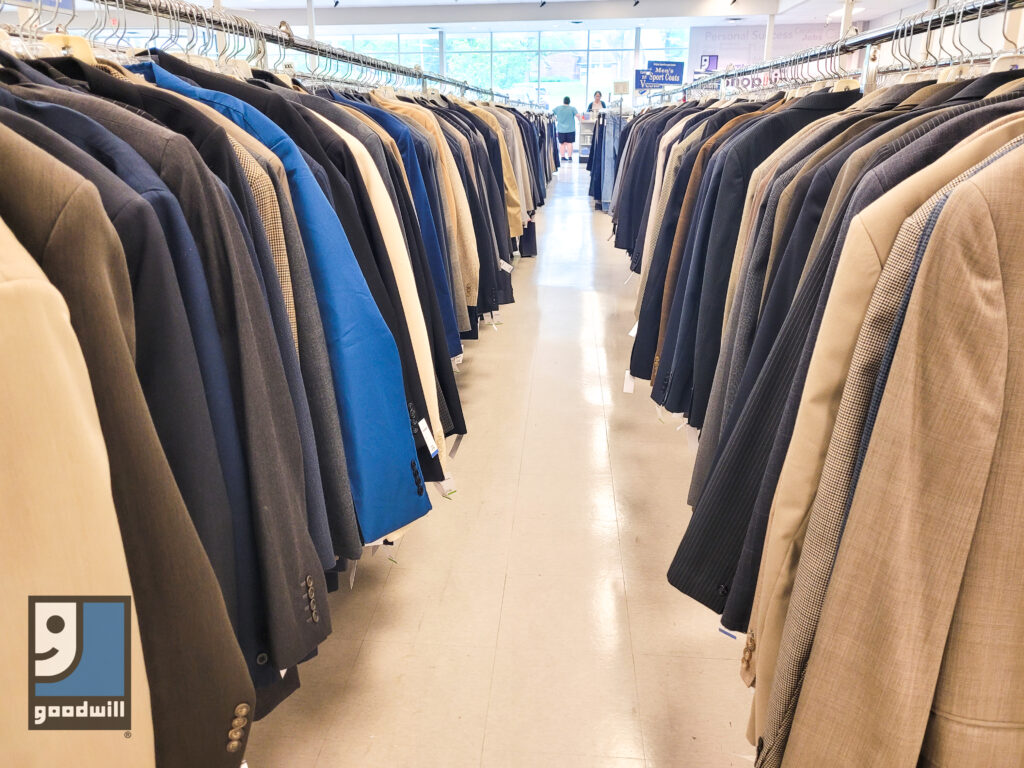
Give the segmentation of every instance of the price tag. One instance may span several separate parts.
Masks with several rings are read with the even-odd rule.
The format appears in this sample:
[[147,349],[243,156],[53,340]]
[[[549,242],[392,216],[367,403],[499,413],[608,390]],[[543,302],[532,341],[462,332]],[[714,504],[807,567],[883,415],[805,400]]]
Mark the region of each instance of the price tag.
[[499,263],[499,268],[503,271],[507,273],[511,273],[514,268],[512,264],[501,259]]
[[436,457],[439,451],[438,446],[427,423],[426,419],[422,419],[418,422],[418,426],[424,438],[427,447],[430,452],[431,457]]
[[637,321],[628,333],[628,336],[634,338],[636,337],[638,330],[638,325],[639,321]]
[[631,375],[629,370],[627,369],[625,373],[624,383],[623,388],[623,392],[629,394],[633,394],[635,386],[635,379]]
[[445,499],[451,500],[453,495],[457,490],[452,476],[448,475],[443,480],[435,484],[440,488],[442,495]]
[[355,577],[358,561],[351,560],[348,561],[349,571],[349,577],[350,591],[354,586]]

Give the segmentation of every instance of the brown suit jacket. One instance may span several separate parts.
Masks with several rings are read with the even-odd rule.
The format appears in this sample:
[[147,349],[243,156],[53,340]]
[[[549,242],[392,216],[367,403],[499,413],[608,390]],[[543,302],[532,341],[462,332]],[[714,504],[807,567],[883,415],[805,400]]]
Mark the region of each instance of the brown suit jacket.
[[0,165],[4,177],[19,183],[0,185],[0,215],[65,299],[87,365],[109,458],[113,497],[135,600],[151,696],[157,765],[163,768],[187,766],[228,768],[241,763],[254,694],[215,576],[190,519],[156,433],[134,367],[134,327],[131,286],[121,246],[92,184],[5,127],[0,130]]
[[950,196],[930,238],[914,288],[826,599],[784,765],[1019,767],[1024,750],[1024,658],[1019,650],[1024,630],[1024,516],[1020,515],[1024,484],[1024,266],[1024,227],[1019,214],[1019,184],[1024,172],[1024,149],[1016,149],[963,183]]

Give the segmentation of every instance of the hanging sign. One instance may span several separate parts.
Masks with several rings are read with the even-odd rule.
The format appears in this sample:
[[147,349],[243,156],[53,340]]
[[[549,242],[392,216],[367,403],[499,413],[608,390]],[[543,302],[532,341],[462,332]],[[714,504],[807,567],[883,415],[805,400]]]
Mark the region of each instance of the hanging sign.
[[646,67],[654,74],[658,85],[681,85],[683,81],[684,69],[684,63],[677,61],[655,61],[649,60]]
[[657,61],[648,61],[648,68],[635,70],[635,88],[639,90],[646,90],[682,84],[683,78],[684,66],[683,62]]

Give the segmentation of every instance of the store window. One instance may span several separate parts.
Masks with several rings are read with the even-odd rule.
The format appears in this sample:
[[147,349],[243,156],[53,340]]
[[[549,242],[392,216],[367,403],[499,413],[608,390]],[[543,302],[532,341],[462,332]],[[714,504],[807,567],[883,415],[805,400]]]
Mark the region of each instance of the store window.
[[493,57],[494,90],[520,100],[535,101],[537,94],[537,78],[538,56],[537,52],[508,52],[495,50]]
[[589,45],[591,51],[598,50],[626,50],[633,51],[635,47],[635,30],[630,28],[625,30],[591,30]]
[[535,32],[497,32],[492,34],[493,42],[493,49],[496,51],[536,51],[538,48],[539,34]]
[[489,52],[491,47],[490,35],[487,33],[477,33],[473,34],[447,34],[445,44],[446,52],[473,52],[482,51]]
[[447,76],[481,87],[487,88],[491,82],[491,54],[489,50],[479,53],[447,53],[445,59]]
[[588,96],[587,103],[590,103],[593,92],[599,89],[602,93],[604,102],[608,103],[617,98],[613,94],[613,85],[615,81],[629,81],[633,80],[634,62],[634,51],[596,51],[592,50],[589,55],[589,65],[587,73],[588,87]]
[[567,31],[542,31],[540,35],[540,47],[542,51],[559,50],[578,50],[587,51],[587,31],[579,31],[569,30]]
[[399,50],[397,33],[388,35],[354,35],[353,50],[356,52],[380,58],[385,58],[384,54],[394,54],[397,61],[397,55]]

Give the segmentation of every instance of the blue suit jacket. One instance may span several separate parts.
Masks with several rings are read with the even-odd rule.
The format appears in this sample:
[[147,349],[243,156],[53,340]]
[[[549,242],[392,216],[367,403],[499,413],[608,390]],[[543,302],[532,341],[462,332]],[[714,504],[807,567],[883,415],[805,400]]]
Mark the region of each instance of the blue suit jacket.
[[333,370],[354,501],[364,542],[375,540],[427,513],[430,507],[416,457],[415,447],[407,414],[397,347],[372,299],[341,224],[294,142],[272,121],[250,105],[224,93],[193,86],[149,61],[131,67],[159,86],[173,90],[215,108],[275,152],[286,169],[296,213],[313,276]]
[[334,100],[364,112],[382,127],[397,143],[413,194],[413,200],[426,249],[443,321],[449,356],[454,357],[462,352],[462,348],[441,241],[441,235],[432,211],[431,200],[417,155],[417,147],[411,130],[398,118],[385,110],[360,102],[346,99],[331,90]]

